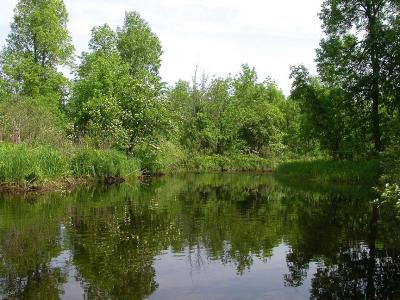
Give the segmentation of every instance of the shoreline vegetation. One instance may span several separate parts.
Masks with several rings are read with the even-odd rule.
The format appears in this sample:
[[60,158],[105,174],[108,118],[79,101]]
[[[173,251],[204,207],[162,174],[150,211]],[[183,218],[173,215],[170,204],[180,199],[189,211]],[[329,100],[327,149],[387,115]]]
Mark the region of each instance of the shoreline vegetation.
[[322,159],[279,161],[268,160],[254,155],[210,156],[180,157],[180,161],[174,161],[160,169],[150,170],[142,170],[140,160],[130,158],[118,151],[110,150],[98,150],[87,148],[60,151],[48,146],[32,146],[21,144],[10,144],[0,143],[0,192],[40,192],[69,190],[81,185],[102,183],[106,185],[122,183],[127,180],[138,179],[149,176],[153,177],[183,173],[229,173],[250,172],[269,173],[276,177],[290,180],[311,181],[319,183],[331,183],[369,184],[372,186],[377,183],[380,176],[380,163],[378,159],[367,161],[333,161],[328,158]]
[[359,183],[364,184],[370,184],[371,187],[378,183],[381,173],[381,165],[378,159],[366,161],[341,161],[323,160],[301,161],[284,162],[277,167],[274,174],[279,177],[285,177],[293,179],[309,180],[321,183],[342,183],[355,184]]
[[[293,85],[287,97],[271,78],[260,79],[254,67],[244,64],[239,72],[223,77],[210,77],[195,71],[192,81],[179,80],[173,85],[165,84],[160,75],[163,49],[159,38],[138,12],[126,12],[123,23],[115,29],[104,23],[92,28],[87,51],[81,53],[78,60],[68,28],[68,12],[63,0],[19,0],[15,8],[9,35],[0,53],[0,189],[62,189],[90,181],[111,184],[127,178],[183,172],[237,172],[248,171],[271,172],[281,177],[325,183],[366,183],[382,190],[382,199],[400,200],[400,163],[398,159],[400,151],[400,95],[398,87],[400,80],[400,59],[399,4],[390,0],[380,1],[381,5],[373,8],[375,1],[355,2],[323,0],[320,16],[325,35],[316,53],[317,74],[313,76],[304,65],[292,66],[289,74]],[[71,69],[73,78],[66,78],[61,69]],[[355,26],[359,34],[353,35]]]
[[161,169],[145,170],[141,169],[141,162],[115,150],[98,150],[89,148],[58,150],[48,146],[33,146],[21,144],[12,144],[0,143],[0,191],[45,191],[70,189],[78,185],[97,183],[111,184],[120,183],[126,180],[140,178],[144,176],[161,176],[169,174],[188,172],[192,173],[215,172],[271,172],[273,164],[266,159],[252,155],[220,156],[206,156],[186,157],[176,161],[171,161]]
[[119,182],[124,178],[135,177],[139,175],[139,166],[137,161],[128,158],[120,152],[111,150],[103,151],[92,149],[57,150],[52,147],[46,146],[37,146],[35,147],[22,144],[8,144],[0,143],[0,190],[32,191],[41,190],[65,189],[87,182],[95,182],[114,183]]

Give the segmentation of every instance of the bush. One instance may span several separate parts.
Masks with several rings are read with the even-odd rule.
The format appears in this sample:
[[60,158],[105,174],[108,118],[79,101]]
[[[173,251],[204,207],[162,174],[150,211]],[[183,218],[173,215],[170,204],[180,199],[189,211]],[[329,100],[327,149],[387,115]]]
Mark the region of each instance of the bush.
[[385,150],[385,151],[382,156],[382,162],[383,174],[381,178],[381,182],[384,183],[395,183],[400,184],[400,146],[398,145],[394,145]]
[[182,169],[186,159],[186,155],[182,149],[173,143],[169,141],[161,141],[156,144],[145,142],[140,143],[134,147],[133,155],[139,159],[141,163],[142,169],[145,173],[166,173],[174,171],[178,171]]
[[17,96],[7,97],[4,101],[0,101],[0,139],[5,142],[20,144],[19,143],[46,145],[51,145],[54,147],[61,147],[68,142],[65,135],[66,123],[60,110],[49,105],[48,99],[36,98],[30,98]]
[[382,203],[388,203],[396,206],[400,215],[400,159],[399,155],[400,151],[400,145],[393,145],[386,149],[382,156],[382,164],[383,174],[380,179],[380,184],[377,190],[381,194],[378,200]]
[[393,203],[395,203],[398,208],[400,209],[400,187],[396,184],[389,184],[389,183],[385,185],[385,188],[382,194],[381,195],[381,200]]

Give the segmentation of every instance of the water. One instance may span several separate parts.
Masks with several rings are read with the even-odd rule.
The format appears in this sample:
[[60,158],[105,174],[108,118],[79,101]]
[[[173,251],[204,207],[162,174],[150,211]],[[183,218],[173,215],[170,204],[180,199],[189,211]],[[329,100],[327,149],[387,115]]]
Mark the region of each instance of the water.
[[326,186],[309,183],[278,180],[269,175],[257,174],[186,175],[154,179],[142,184],[124,184],[120,186],[81,189],[72,193],[16,196],[4,195],[0,197],[0,299],[235,299],[388,299],[400,297],[400,221],[394,208],[387,204],[377,208],[370,203],[375,196],[367,186]]

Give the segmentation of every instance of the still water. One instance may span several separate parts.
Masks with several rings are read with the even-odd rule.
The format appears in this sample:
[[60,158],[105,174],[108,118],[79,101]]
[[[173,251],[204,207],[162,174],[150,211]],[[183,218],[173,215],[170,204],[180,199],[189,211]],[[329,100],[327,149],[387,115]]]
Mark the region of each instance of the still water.
[[67,194],[52,193],[43,195],[0,196],[0,299],[228,299],[391,299],[400,297],[400,221],[396,216],[396,210],[388,204],[376,207],[371,204],[374,195],[370,188],[361,186],[323,186],[305,182],[282,181],[265,174],[186,175],[153,179],[144,183],[126,183],[119,186],[81,189]]

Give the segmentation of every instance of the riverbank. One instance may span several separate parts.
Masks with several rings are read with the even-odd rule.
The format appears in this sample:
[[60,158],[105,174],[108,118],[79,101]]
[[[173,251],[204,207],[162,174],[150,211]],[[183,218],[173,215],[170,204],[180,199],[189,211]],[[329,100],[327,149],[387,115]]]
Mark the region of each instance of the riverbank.
[[0,147],[0,191],[15,192],[41,192],[63,190],[70,190],[77,186],[88,185],[97,183],[106,184],[119,183],[127,179],[138,178],[146,175],[151,176],[159,176],[180,173],[224,173],[247,172],[260,172],[271,173],[280,178],[299,181],[309,180],[321,183],[366,183],[374,186],[381,174],[379,160],[363,161],[333,161],[329,160],[291,161],[267,159],[254,155],[195,155],[191,157],[181,157],[172,163],[151,170],[143,169],[140,159],[129,157],[122,153],[114,150],[77,149],[59,150],[44,146],[34,146],[8,144],[2,143]]
[[0,190],[7,191],[15,191],[60,190],[73,188],[74,186],[92,182],[98,182],[111,183],[120,181],[124,178],[137,177],[140,175],[140,165],[137,160],[129,158],[125,155],[117,151],[112,150],[78,149],[69,149],[59,150],[46,146],[30,146],[22,144],[17,145],[12,144],[0,143]]
[[324,183],[360,183],[371,184],[371,187],[378,182],[382,172],[380,162],[377,158],[373,160],[353,161],[318,160],[306,161],[297,161],[285,162],[281,164],[275,169],[274,174],[278,177],[283,177],[292,179],[309,180],[323,184]]

